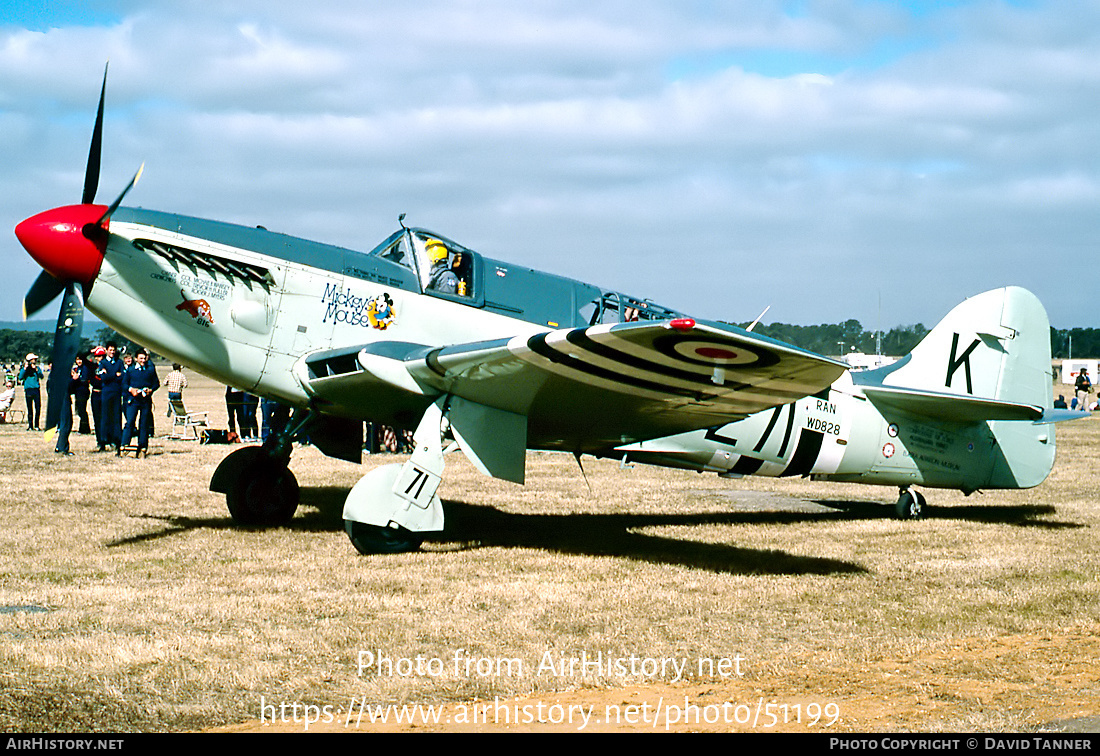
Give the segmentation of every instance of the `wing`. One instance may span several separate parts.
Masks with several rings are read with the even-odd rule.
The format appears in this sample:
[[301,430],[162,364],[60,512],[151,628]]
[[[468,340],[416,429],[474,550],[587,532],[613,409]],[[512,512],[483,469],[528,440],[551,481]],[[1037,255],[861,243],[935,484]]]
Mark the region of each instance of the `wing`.
[[[528,336],[434,348],[384,341],[361,348],[355,356],[356,371],[334,375],[334,370],[309,369],[316,378],[306,382],[312,393],[349,408],[356,393],[364,400],[368,385],[396,390],[397,395],[424,400],[446,395],[526,419],[526,447],[595,453],[636,441],[722,424],[823,390],[846,370],[846,365],[731,326],[685,318],[559,330]],[[323,355],[330,362],[351,363],[352,349]]]

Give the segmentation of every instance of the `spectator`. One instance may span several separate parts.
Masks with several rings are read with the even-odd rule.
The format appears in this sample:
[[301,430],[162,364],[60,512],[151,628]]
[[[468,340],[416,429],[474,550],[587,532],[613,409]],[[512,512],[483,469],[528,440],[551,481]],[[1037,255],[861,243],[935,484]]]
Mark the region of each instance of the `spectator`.
[[244,441],[255,441],[259,440],[259,427],[257,421],[257,416],[259,405],[259,396],[252,394],[245,392],[242,396],[242,406],[241,433]]
[[89,434],[91,429],[88,412],[88,403],[90,396],[90,386],[92,371],[92,366],[82,356],[78,355],[75,361],[75,366],[78,376],[77,381],[73,395],[75,399],[75,413],[79,423],[77,432],[81,434]]
[[1075,389],[1078,409],[1087,410],[1089,406],[1089,395],[1092,385],[1087,368],[1082,368],[1075,382]]
[[243,408],[243,392],[239,389],[226,385],[225,400],[228,419],[228,429],[231,436],[238,436],[238,420],[240,420],[240,435],[244,435]]
[[117,347],[113,342],[106,345],[105,355],[100,361],[95,374],[101,381],[101,419],[103,423],[102,443],[104,447],[114,447],[117,453],[121,447],[122,401],[124,365],[118,357]]
[[44,377],[42,370],[38,365],[38,356],[31,353],[26,356],[24,364],[18,373],[18,381],[23,384],[27,408],[28,430],[40,430],[41,398],[41,382]]
[[169,400],[169,407],[167,412],[167,416],[172,415],[172,407],[171,402],[176,401],[182,401],[183,395],[183,389],[187,387],[187,380],[182,371],[182,366],[178,363],[173,363],[171,372],[166,376],[164,384]]
[[97,444],[97,452],[103,452],[106,448],[106,443],[103,436],[102,407],[102,380],[97,374],[98,364],[106,354],[106,349],[102,346],[96,346],[89,355],[87,363],[89,370],[90,401],[93,421]]
[[16,392],[14,380],[6,380],[4,389],[0,394],[0,422],[7,422],[6,414],[14,401]]
[[75,361],[70,370],[64,397],[61,403],[61,409],[59,417],[57,438],[54,452],[68,456],[73,456],[69,444],[69,437],[73,427],[73,397],[79,386],[80,369]]
[[[127,407],[127,415],[121,445],[128,446],[133,434],[133,427],[137,425],[137,449],[135,457],[148,456],[147,452],[152,416],[152,394],[161,386],[154,366],[148,362],[148,352],[143,349],[137,353],[133,366],[124,374],[124,388],[131,400]],[[122,450],[117,450],[115,454],[120,454]]]

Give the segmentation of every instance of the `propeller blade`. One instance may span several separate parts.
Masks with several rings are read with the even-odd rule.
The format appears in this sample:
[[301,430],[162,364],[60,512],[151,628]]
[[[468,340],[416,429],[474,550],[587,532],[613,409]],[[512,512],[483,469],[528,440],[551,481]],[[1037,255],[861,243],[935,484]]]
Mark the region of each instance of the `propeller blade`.
[[24,321],[41,310],[65,290],[65,285],[43,270],[36,279],[24,297],[23,308],[23,317]]
[[93,204],[98,187],[100,174],[103,119],[108,62],[105,69],[95,125],[93,131],[85,177],[85,183],[82,198],[82,204]]
[[72,369],[80,344],[82,335],[83,315],[82,293],[79,284],[71,283],[65,286],[65,293],[58,319],[51,356],[51,370],[47,383],[48,398],[45,416],[44,430],[48,438],[53,437],[52,429],[56,428],[60,422],[65,403],[69,402],[69,385]]
[[138,181],[143,173],[144,167],[143,163],[130,181],[117,198],[111,204],[95,224],[100,227],[120,205],[123,199]]

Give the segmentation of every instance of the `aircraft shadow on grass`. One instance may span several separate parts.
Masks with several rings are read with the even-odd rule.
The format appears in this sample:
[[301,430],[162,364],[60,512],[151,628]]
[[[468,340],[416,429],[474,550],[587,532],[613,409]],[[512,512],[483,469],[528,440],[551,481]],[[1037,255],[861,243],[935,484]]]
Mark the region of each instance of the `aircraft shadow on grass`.
[[[792,554],[785,551],[744,548],[724,543],[709,543],[637,532],[642,528],[723,525],[793,524],[830,521],[879,520],[892,507],[868,502],[827,500],[813,502],[832,511],[812,512],[765,510],[746,512],[707,512],[695,514],[511,514],[488,506],[446,501],[446,530],[428,540],[427,546],[458,544],[457,549],[466,550],[488,547],[541,549],[565,554],[620,557],[731,574],[829,574],[866,573],[864,566],[848,561]],[[1033,519],[1056,512],[1053,506],[970,506],[936,509],[934,517],[1031,527],[1072,528],[1078,524]],[[306,532],[330,532],[343,530],[342,508],[347,489],[337,487],[303,488],[302,503],[309,507],[290,523],[289,528]],[[228,517],[198,518],[179,516],[135,515],[164,523],[161,529],[108,542],[109,548],[154,540],[197,529],[224,529],[238,527]]]

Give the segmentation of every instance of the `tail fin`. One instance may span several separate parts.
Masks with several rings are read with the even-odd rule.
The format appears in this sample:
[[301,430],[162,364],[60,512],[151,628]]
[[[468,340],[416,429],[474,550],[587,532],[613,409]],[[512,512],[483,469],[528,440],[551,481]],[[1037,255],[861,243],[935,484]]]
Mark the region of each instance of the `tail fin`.
[[976,295],[957,306],[899,363],[859,375],[859,382],[874,393],[895,395],[900,403],[904,397],[924,396],[924,412],[916,408],[917,414],[937,415],[936,408],[956,404],[970,408],[954,410],[968,417],[942,417],[946,420],[1037,419],[1052,406],[1052,379],[1049,322],[1045,309],[1033,293],[1018,287],[1009,287]]
[[988,423],[994,458],[989,483],[981,487],[1024,488],[1038,485],[1047,477],[1053,464],[1055,452],[1054,428],[1049,423],[1052,406],[1052,378],[1049,319],[1037,297],[1022,288],[1008,287],[976,295],[954,308],[904,359],[890,366],[852,377],[881,412],[900,411],[942,423],[957,424]]

